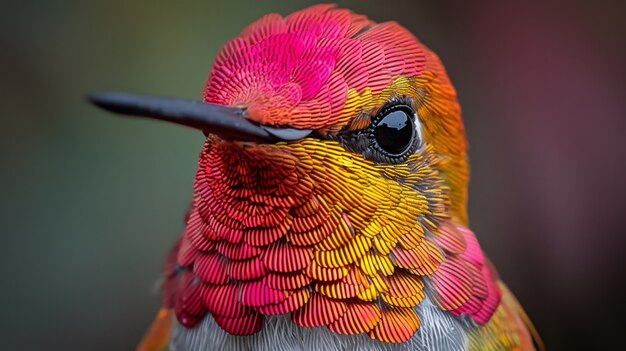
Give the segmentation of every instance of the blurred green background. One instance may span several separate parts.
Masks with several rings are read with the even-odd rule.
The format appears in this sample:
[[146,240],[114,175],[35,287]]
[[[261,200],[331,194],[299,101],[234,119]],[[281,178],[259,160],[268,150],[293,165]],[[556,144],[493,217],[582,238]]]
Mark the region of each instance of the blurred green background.
[[[0,94],[3,112],[0,133],[0,257],[2,316],[0,336],[2,350],[130,350],[136,345],[159,307],[158,279],[166,252],[183,230],[183,214],[190,199],[197,158],[204,138],[196,131],[156,122],[112,117],[84,103],[86,92],[120,90],[198,99],[219,48],[249,23],[270,11],[286,14],[310,5],[312,1],[49,1],[4,2],[0,19]],[[338,3],[379,21],[398,20],[441,56],[459,92],[470,140],[473,175],[470,196],[471,223],[488,253],[536,323],[550,349],[605,348],[622,339],[623,279],[624,216],[626,165],[624,161],[624,73],[624,2],[543,1],[518,3],[493,1],[353,1]]]

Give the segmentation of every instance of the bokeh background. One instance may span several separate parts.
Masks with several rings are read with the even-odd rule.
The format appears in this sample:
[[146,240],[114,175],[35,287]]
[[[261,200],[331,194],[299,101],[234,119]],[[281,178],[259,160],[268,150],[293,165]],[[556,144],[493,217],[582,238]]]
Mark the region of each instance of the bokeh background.
[[[161,123],[112,117],[85,104],[84,93],[105,90],[123,90],[198,99],[218,49],[250,22],[271,11],[286,14],[309,5],[312,1],[135,1],[107,0],[85,1],[3,1],[0,17],[0,93],[2,108],[0,134],[0,258],[2,317],[0,321],[1,350],[129,350],[135,346],[159,307],[158,280],[166,251],[183,230],[182,216],[190,199],[197,155],[203,142],[199,132]],[[496,1],[353,1],[338,3],[379,21],[398,20],[441,56],[459,93],[471,146],[473,173],[470,196],[471,224],[491,258],[535,322],[550,350],[609,349],[623,345],[624,313],[626,166],[625,99],[626,1],[574,1],[508,2]]]

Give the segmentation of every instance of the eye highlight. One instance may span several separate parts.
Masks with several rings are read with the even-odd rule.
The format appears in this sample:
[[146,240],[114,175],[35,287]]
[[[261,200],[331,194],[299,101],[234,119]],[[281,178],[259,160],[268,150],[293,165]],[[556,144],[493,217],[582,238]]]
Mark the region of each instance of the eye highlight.
[[415,130],[413,124],[411,112],[403,108],[398,108],[387,113],[374,127],[374,136],[378,146],[384,150],[384,151],[394,155],[402,154],[411,144]]

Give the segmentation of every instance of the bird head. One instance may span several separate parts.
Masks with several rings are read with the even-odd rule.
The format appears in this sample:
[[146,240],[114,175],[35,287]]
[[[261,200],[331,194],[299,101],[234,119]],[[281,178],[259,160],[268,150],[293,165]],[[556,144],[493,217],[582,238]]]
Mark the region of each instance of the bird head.
[[[372,338],[388,342],[407,341],[420,326],[415,309],[428,293],[441,308],[460,314],[483,313],[488,289],[473,301],[472,279],[490,280],[479,248],[470,248],[473,236],[461,227],[467,224],[466,208],[468,169],[464,129],[455,92],[438,57],[396,22],[378,23],[330,5],[319,5],[287,16],[267,15],[249,26],[219,52],[204,90],[202,103],[118,93],[92,94],[93,103],[116,112],[152,117],[197,128],[206,134],[194,187],[194,198],[184,234],[175,252],[169,288],[180,324],[193,327],[208,311],[223,329],[235,335],[249,335],[261,329],[264,316],[291,313],[294,323],[303,327],[326,326],[340,334],[369,333]],[[463,256],[469,252],[480,257],[474,266]]]

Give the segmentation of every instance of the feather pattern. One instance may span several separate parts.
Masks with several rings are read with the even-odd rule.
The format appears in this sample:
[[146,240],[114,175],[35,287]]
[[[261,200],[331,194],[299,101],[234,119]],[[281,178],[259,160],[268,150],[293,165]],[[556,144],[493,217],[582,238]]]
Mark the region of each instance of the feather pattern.
[[[331,328],[302,328],[292,323],[289,317],[283,315],[267,317],[264,328],[258,333],[245,337],[237,337],[224,332],[209,315],[195,328],[189,329],[178,324],[174,326],[170,351],[196,350],[201,351],[217,350],[230,351],[290,351],[294,350],[305,351],[423,351],[430,350],[451,351],[468,349],[470,342],[468,335],[470,325],[463,321],[454,318],[426,299],[417,308],[417,314],[424,325],[405,343],[387,343],[374,340],[365,334],[353,333],[362,330],[361,324],[345,325],[349,323],[347,317],[338,320]],[[373,310],[360,303],[348,310],[347,315],[358,314],[360,320],[372,320],[381,313],[374,306]],[[345,333],[338,332],[341,330],[348,331]]]
[[[531,348],[530,339],[507,290],[500,283],[467,223],[466,205],[468,176],[467,147],[456,94],[439,59],[404,28],[393,22],[379,24],[331,5],[318,5],[285,17],[269,14],[245,29],[239,37],[229,42],[217,57],[203,94],[207,103],[246,107],[246,117],[262,125],[314,130],[322,139],[309,138],[273,144],[228,142],[209,134],[202,150],[194,188],[194,200],[185,231],[169,257],[165,272],[165,307],[172,309],[176,319],[171,342],[171,350],[467,350],[490,344],[495,349]],[[386,103],[400,99],[411,103],[423,128],[424,145],[400,163],[377,161],[347,148],[337,135],[346,132],[363,134]]]

